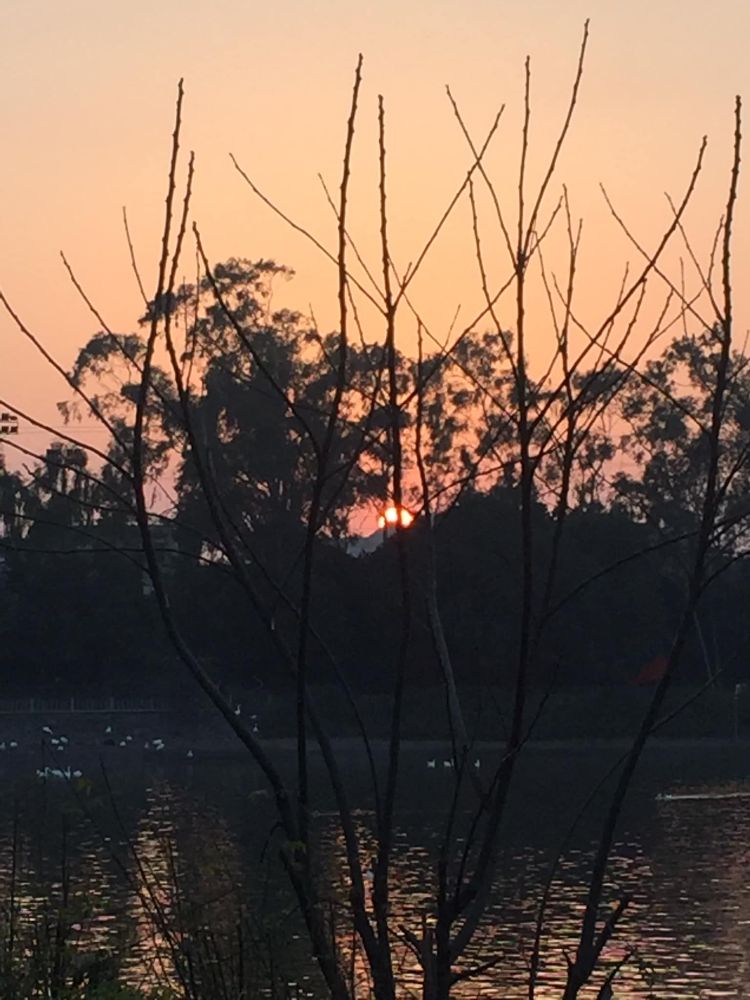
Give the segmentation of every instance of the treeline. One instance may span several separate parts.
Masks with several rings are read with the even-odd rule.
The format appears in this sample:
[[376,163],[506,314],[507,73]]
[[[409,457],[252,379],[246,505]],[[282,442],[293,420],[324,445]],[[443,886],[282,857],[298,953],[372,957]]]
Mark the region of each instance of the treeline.
[[[409,685],[438,684],[443,676],[430,602],[437,599],[447,652],[459,685],[510,685],[519,655],[522,577],[531,581],[535,644],[529,681],[540,685],[621,684],[653,681],[679,621],[697,525],[719,338],[709,330],[680,336],[636,370],[615,357],[588,372],[526,385],[527,456],[537,442],[530,546],[521,544],[521,466],[511,334],[466,331],[448,352],[396,358],[406,505],[416,517],[402,538],[408,553],[412,611],[407,649]],[[326,479],[320,483],[316,562],[311,586],[310,682],[345,679],[356,691],[386,691],[393,683],[395,631],[404,597],[395,536],[369,553],[356,555],[348,534],[354,514],[383,508],[395,457],[382,345],[350,343],[342,363],[338,334],[322,335],[301,314],[272,309],[272,286],[289,272],[269,261],[229,260],[196,286],[184,284],[164,302],[152,303],[141,323],[171,322],[181,350],[152,371],[144,404],[145,460],[154,540],[176,622],[221,685],[281,687],[290,680],[278,648],[297,643],[305,543],[319,443],[327,440]],[[145,567],[131,484],[134,416],[146,351],[146,335],[100,331],[82,348],[69,377],[71,393],[61,408],[74,441],[77,418],[95,413],[111,437],[102,453],[67,441],[55,443],[23,473],[0,470],[2,583],[0,659],[8,692],[172,691],[179,676]],[[750,661],[745,525],[749,494],[746,454],[750,441],[750,383],[741,357],[734,358],[724,420],[721,464],[725,478],[711,551],[711,586],[699,606],[680,675],[693,683],[716,676],[722,685],[745,681]],[[230,573],[222,524],[243,560]],[[326,439],[331,399],[339,391],[338,418]]]
[[[151,589],[138,563],[136,537],[131,538],[132,551],[110,549],[113,526],[97,526],[83,535],[49,511],[49,519],[35,521],[4,555],[1,658],[6,692],[74,693],[81,690],[121,693],[174,691],[182,676],[160,622]],[[591,506],[571,513],[563,543],[556,602],[536,664],[536,681],[543,685],[628,684],[649,681],[648,665],[666,652],[684,596],[676,553],[660,547],[658,533],[619,510]],[[464,685],[510,685],[517,656],[519,610],[517,500],[513,487],[497,486],[487,492],[470,491],[437,523],[435,532],[439,595],[445,632],[458,682]],[[381,692],[392,685],[393,641],[399,602],[393,537],[374,552],[355,557],[333,543],[323,544],[316,577],[311,681],[336,682],[335,663],[355,690]],[[168,561],[173,607],[183,629],[219,681],[235,692],[256,682],[271,690],[289,683],[262,617],[249,614],[236,582],[218,566],[199,561],[172,544],[165,531],[164,558]],[[724,572],[702,605],[680,679],[699,683],[714,673],[723,685],[746,680],[750,661],[750,621],[747,615],[750,567],[740,560]],[[409,649],[409,679],[416,686],[442,682],[418,571],[414,572],[415,621]],[[425,556],[422,526],[418,518],[407,537],[416,568]],[[537,509],[540,549],[551,541],[554,524],[541,503]],[[274,628],[292,632],[295,612],[279,600]],[[258,573],[257,583],[272,606],[275,595]],[[287,588],[292,593],[300,583],[289,578]]]

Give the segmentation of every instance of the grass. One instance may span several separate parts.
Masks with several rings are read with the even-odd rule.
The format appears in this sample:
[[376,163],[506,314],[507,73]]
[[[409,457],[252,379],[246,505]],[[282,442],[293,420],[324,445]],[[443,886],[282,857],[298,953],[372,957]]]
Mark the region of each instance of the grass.
[[[241,877],[223,852],[216,832],[197,815],[190,818],[196,829],[189,853],[178,854],[173,836],[139,840],[138,830],[122,817],[109,787],[96,803],[91,800],[91,783],[60,782],[49,788],[41,782],[18,796],[6,842],[0,849],[0,995],[3,1000],[244,1000],[254,997],[287,1000],[292,994],[287,960],[289,927],[281,916],[267,917],[261,901],[252,902]],[[97,815],[109,811],[109,828],[100,827]],[[109,854],[106,877],[95,860]],[[117,919],[111,919],[123,900],[128,903]],[[99,840],[99,855],[92,854],[91,843]]]

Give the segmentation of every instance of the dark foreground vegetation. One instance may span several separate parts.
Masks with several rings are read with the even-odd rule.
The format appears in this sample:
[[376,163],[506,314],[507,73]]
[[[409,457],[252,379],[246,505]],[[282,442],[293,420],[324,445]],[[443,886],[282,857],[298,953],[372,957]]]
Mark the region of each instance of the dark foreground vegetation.
[[[132,808],[125,812],[106,771],[93,778],[35,781],[14,780],[14,806],[1,818],[3,903],[0,909],[0,992],[4,1000],[237,1000],[260,996],[281,1000],[313,995],[291,988],[302,955],[289,956],[295,951],[283,893],[272,909],[261,891],[250,892],[238,873],[231,846],[217,832],[207,815],[180,816],[166,803],[162,811],[172,827],[173,837],[136,826]],[[213,837],[205,835],[204,825],[211,827]]]

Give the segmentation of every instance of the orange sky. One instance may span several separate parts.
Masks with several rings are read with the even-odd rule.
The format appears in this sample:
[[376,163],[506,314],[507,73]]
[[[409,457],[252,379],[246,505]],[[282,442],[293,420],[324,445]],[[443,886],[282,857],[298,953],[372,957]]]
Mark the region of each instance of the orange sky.
[[[702,133],[710,138],[707,166],[689,221],[699,251],[706,248],[725,198],[734,94],[744,92],[750,104],[750,4],[745,0],[631,0],[627,5],[616,0],[377,0],[279,0],[265,4],[243,0],[137,0],[103,3],[99,0],[3,0],[0,72],[0,218],[0,286],[27,323],[66,366],[96,325],[72,289],[56,254],[63,248],[96,304],[116,330],[133,328],[140,307],[122,230],[121,207],[126,204],[147,289],[154,284],[176,80],[185,77],[185,146],[197,152],[195,214],[212,260],[234,255],[273,257],[295,268],[299,277],[278,293],[278,301],[304,309],[311,303],[322,328],[336,323],[332,268],[253,197],[230,165],[229,151],[284,208],[332,245],[336,229],[319,187],[318,171],[336,187],[351,80],[358,51],[366,58],[352,200],[352,227],[363,249],[377,262],[375,144],[376,95],[386,95],[394,259],[403,267],[413,259],[466,169],[469,158],[444,95],[448,81],[472,129],[479,135],[502,102],[509,105],[488,163],[510,200],[517,158],[524,55],[532,55],[534,105],[531,137],[538,155],[548,150],[565,105],[584,19],[591,16],[590,50],[579,108],[554,191],[567,182],[576,212],[586,218],[579,308],[593,322],[612,294],[628,251],[603,205],[597,182],[603,181],[639,236],[653,239],[668,217],[663,191],[679,195],[689,174]],[[434,332],[443,334],[458,304],[467,319],[479,300],[466,207],[462,207],[414,290]],[[67,396],[64,385],[38,362],[5,316],[0,316],[0,395],[57,422],[53,403]],[[746,197],[739,216],[736,255],[739,317],[746,322],[740,281],[750,258],[750,199]],[[489,252],[496,243],[488,221],[485,236]]]

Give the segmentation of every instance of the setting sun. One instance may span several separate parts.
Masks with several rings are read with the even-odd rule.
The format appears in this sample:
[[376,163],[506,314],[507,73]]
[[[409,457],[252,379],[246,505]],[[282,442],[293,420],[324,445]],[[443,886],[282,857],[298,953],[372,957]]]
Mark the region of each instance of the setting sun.
[[379,517],[378,524],[381,529],[387,526],[395,526],[400,521],[402,527],[407,528],[413,523],[414,517],[406,508],[399,508],[394,505],[389,505]]

